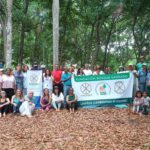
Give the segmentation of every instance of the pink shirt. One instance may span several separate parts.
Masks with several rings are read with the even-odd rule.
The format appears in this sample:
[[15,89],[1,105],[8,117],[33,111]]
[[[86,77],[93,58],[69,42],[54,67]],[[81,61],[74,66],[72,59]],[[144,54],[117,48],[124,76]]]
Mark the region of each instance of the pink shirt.
[[7,89],[9,88],[14,89],[15,85],[16,84],[15,79],[13,75],[7,76],[9,75],[3,75],[2,80],[2,88]]

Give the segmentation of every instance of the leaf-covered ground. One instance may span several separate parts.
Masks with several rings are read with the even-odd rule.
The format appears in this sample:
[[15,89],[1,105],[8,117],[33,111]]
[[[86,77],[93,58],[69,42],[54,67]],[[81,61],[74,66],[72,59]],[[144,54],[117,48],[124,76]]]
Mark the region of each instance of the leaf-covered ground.
[[63,110],[60,112],[51,111],[47,113],[44,113],[40,111],[36,111],[36,112],[32,118],[28,118],[19,116],[14,116],[10,114],[4,118],[0,118],[0,150],[51,150],[55,149],[62,150],[117,150],[150,150],[150,116],[142,116],[136,115],[129,113],[128,109],[105,108],[103,109],[79,109],[75,114],[70,114],[67,110]]

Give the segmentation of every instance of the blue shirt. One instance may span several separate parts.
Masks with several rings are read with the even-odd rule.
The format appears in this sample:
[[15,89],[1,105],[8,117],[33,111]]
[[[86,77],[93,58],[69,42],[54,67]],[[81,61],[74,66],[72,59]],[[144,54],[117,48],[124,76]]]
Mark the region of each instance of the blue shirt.
[[23,74],[22,72],[15,71],[14,75],[16,82],[16,89],[24,90],[23,89],[23,77],[24,79]]
[[138,72],[139,78],[139,83],[141,84],[146,83],[146,79],[147,73],[146,71],[141,70]]
[[[64,73],[62,74],[61,79],[64,85],[64,86],[71,86],[71,76],[72,76],[71,73],[68,72],[68,73]],[[67,81],[64,80],[68,79]],[[69,78],[69,79],[68,78]]]

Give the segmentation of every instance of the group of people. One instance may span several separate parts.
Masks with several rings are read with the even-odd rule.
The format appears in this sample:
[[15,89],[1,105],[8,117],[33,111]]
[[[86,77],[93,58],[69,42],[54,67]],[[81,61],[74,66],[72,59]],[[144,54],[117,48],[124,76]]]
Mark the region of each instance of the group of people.
[[[54,66],[53,72],[48,69],[39,68],[39,66],[35,62],[30,70],[43,70],[43,77],[42,75],[43,82],[43,93],[40,100],[41,110],[44,111],[48,111],[52,108],[59,112],[62,107],[68,108],[70,112],[74,112],[77,107],[77,95],[75,95],[72,85],[71,78],[74,76],[81,76],[96,75],[111,74],[111,68],[107,66],[104,70],[99,66],[95,64],[92,71],[87,63],[83,68],[76,68],[76,66],[71,66],[70,68],[66,67],[61,67],[57,65]],[[14,71],[10,68],[6,68],[5,74],[3,69],[0,69],[0,92],[1,90],[0,97],[0,117],[5,116],[7,112],[14,112],[14,114],[19,113],[23,116],[31,117],[33,112],[35,108],[34,98],[34,94],[31,90],[27,92],[27,72],[30,68],[26,65],[22,66],[19,63]],[[133,89],[133,97],[135,97],[133,103],[133,111],[139,113],[142,105],[142,110],[146,110],[149,105],[150,87],[150,68],[144,60],[144,56],[141,56],[141,61],[137,65],[129,64],[127,68],[119,67],[119,71],[116,73],[129,73],[133,76],[134,80]]]

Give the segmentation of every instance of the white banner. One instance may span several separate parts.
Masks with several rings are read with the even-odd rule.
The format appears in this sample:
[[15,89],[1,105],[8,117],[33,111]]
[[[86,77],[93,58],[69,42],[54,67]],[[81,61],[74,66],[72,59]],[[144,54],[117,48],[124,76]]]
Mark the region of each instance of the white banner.
[[128,98],[132,98],[133,84],[133,75],[128,73],[125,73],[121,74],[114,74],[91,76],[76,76],[73,78],[72,79],[72,85],[74,89],[75,93],[78,97],[78,101],[97,100],[116,99]]
[[42,70],[29,70],[27,73],[27,94],[30,90],[31,91],[34,93],[34,96],[41,96],[42,92]]

